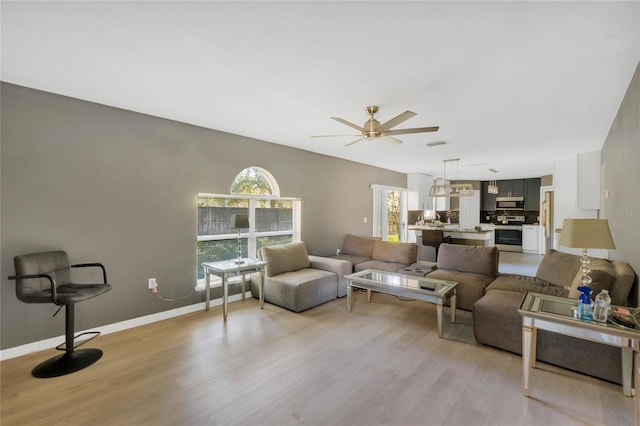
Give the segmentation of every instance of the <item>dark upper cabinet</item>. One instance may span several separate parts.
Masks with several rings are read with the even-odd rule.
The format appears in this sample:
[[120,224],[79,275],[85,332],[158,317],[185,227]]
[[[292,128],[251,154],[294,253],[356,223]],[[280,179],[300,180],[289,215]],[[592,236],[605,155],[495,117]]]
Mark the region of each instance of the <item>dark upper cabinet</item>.
[[530,211],[540,211],[540,194],[541,178],[531,178],[525,180],[525,210]]
[[497,181],[498,189],[498,194],[489,194],[488,189],[489,181],[482,181],[482,211],[492,211],[496,210],[496,197],[524,197],[525,201],[525,210],[535,211],[539,209],[540,196],[539,192],[540,188],[540,178],[533,178],[529,179],[525,179],[503,180]]
[[523,179],[517,179],[515,180],[505,180],[497,181],[498,187],[498,197],[525,197],[525,187]]
[[482,204],[482,211],[496,211],[496,194],[492,194],[488,193],[488,189],[489,183],[488,181],[482,181],[482,190],[481,194]]

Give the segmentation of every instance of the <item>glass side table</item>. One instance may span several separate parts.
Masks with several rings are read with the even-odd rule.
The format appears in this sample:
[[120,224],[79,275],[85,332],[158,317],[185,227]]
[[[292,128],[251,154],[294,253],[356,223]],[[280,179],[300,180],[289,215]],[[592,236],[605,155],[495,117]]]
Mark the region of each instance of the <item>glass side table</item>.
[[212,274],[222,279],[223,297],[223,320],[227,321],[228,305],[228,280],[229,276],[242,275],[242,300],[245,300],[245,275],[256,272],[260,272],[259,292],[260,304],[260,308],[263,309],[264,299],[263,289],[264,283],[264,273],[266,262],[260,260],[244,258],[242,263],[236,263],[236,259],[226,260],[214,262],[206,262],[202,263],[205,274],[205,307],[208,312],[210,305],[210,275]]
[[[535,366],[537,330],[539,329],[574,337],[619,347],[622,349],[623,393],[627,396],[637,395],[634,404],[635,425],[640,425],[640,402],[637,389],[640,384],[640,331],[622,327],[608,323],[601,323],[589,320],[579,320],[573,316],[573,309],[577,307],[577,300],[529,292],[525,296],[518,310],[522,316],[523,326],[522,354],[523,364],[523,394],[528,397],[530,386],[530,372]],[[632,383],[635,383],[635,389],[632,389]],[[636,368],[634,372],[634,361]]]

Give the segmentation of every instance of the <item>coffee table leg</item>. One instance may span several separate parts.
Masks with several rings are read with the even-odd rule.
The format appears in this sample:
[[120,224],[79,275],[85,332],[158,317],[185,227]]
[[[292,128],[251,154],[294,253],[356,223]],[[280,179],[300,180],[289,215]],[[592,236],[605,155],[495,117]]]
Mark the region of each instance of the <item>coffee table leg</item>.
[[437,303],[437,316],[438,334],[441,339],[443,332],[443,307],[442,302],[438,302],[440,303]]
[[633,396],[632,386],[633,376],[633,362],[634,354],[632,348],[621,348],[622,368],[622,372],[623,394],[626,396]]
[[535,364],[536,330],[529,326],[523,326],[522,354],[523,366],[523,394],[528,397],[529,396],[530,374],[531,369]]
[[372,291],[369,289],[367,289],[367,299],[370,304],[371,301],[371,295]]
[[241,287],[242,296],[241,297],[243,302],[245,299],[245,275],[243,272],[242,276]]
[[634,352],[633,357],[635,361],[634,366],[634,387],[635,399],[634,403],[635,409],[634,407],[635,417],[635,424],[638,425],[640,424],[640,398],[638,392],[638,388],[640,385],[640,352]]
[[205,307],[206,311],[209,311],[210,307],[210,274],[208,270],[205,270]]
[[348,283],[347,286],[347,296],[348,312],[351,312],[352,308],[352,288],[351,283]]
[[223,318],[225,322],[227,320],[228,304],[228,285],[227,281],[226,276],[224,273],[222,278],[223,296]]
[[456,290],[454,287],[453,293],[450,299],[451,318],[451,322],[454,323],[456,322],[456,313],[457,295]]
[[260,271],[259,295],[260,301],[260,309],[263,309],[264,301],[264,269]]

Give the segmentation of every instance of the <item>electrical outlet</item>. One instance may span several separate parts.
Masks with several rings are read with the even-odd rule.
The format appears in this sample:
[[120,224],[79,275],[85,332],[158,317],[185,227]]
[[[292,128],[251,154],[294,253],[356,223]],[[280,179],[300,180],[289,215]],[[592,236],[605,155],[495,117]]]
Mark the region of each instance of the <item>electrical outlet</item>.
[[149,278],[148,281],[148,289],[152,291],[153,292],[157,287],[157,283],[156,278]]

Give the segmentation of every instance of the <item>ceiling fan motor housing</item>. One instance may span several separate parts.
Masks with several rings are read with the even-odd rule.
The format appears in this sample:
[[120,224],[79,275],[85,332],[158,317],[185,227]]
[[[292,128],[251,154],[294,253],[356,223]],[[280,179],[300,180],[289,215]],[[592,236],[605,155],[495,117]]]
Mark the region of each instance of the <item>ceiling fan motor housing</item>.
[[378,130],[380,126],[380,122],[379,121],[372,118],[365,122],[364,127],[363,136],[368,137],[377,137],[381,136],[381,134]]

